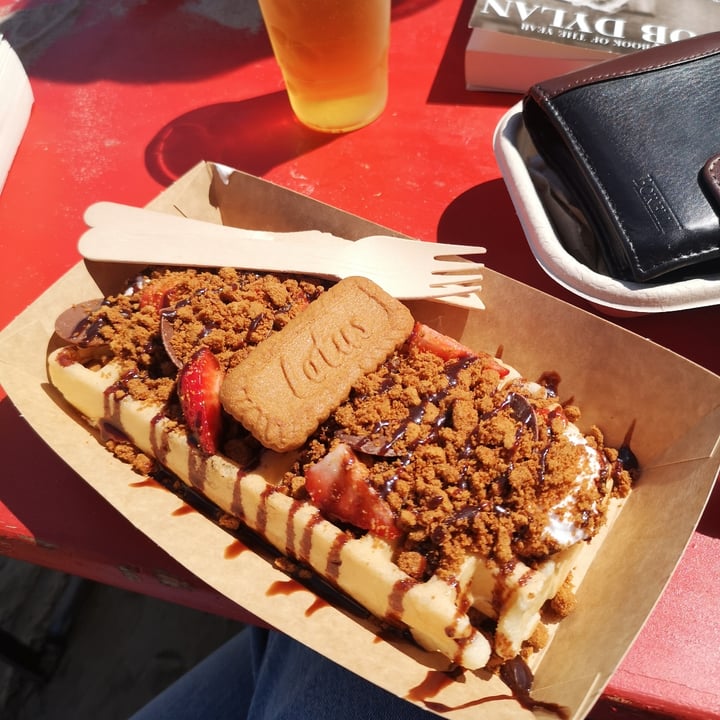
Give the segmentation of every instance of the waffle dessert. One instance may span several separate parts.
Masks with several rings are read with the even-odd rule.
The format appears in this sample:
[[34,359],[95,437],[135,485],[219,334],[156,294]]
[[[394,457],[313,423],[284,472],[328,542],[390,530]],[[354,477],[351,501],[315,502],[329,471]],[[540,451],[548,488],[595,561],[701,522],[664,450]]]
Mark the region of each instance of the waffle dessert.
[[288,561],[307,568],[363,606],[382,623],[409,633],[421,647],[444,654],[454,664],[468,669],[491,668],[543,645],[543,617],[561,616],[573,609],[572,568],[606,520],[609,506],[629,493],[633,468],[626,455],[605,446],[600,430],[579,431],[577,407],[561,404],[551,381],[531,382],[496,357],[469,348],[415,321],[406,307],[363,278],[350,278],[330,287],[312,280],[251,273],[226,268],[215,271],[155,269],[135,279],[124,292],[80,309],[79,318],[58,332],[70,342],[47,358],[50,381],[115,454],[142,474],[168,471],[223,510],[228,527],[241,522],[277,549]]

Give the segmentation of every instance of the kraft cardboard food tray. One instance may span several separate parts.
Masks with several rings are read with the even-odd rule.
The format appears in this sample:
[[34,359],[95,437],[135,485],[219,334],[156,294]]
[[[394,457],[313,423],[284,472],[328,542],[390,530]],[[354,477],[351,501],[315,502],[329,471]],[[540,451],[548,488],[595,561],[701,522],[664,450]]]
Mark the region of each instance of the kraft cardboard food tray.
[[[592,707],[659,598],[699,520],[720,465],[720,378],[667,350],[607,322],[487,269],[482,292],[486,310],[471,311],[429,301],[410,305],[417,318],[477,348],[498,352],[531,379],[549,370],[560,373],[560,400],[572,398],[583,410],[581,425],[599,424],[610,444],[621,444],[632,426],[631,444],[643,467],[642,478],[609,531],[594,542],[592,565],[579,569],[578,610],[556,627],[551,643],[536,663],[533,697],[567,707],[571,719],[583,718]],[[401,639],[377,633],[374,623],[346,607],[318,601],[313,592],[293,584],[261,552],[231,552],[237,541],[199,512],[181,512],[184,503],[169,491],[138,482],[138,476],[111,455],[47,383],[46,356],[59,343],[53,334],[54,317],[72,304],[120,288],[130,268],[80,263],[70,270],[0,334],[0,382],[21,413],[47,443],[104,498],[151,539],[208,584],[266,622],[385,689],[447,717],[502,720],[546,716],[523,708],[500,679],[482,672],[464,674],[462,682],[446,679],[447,660]],[[261,229],[322,229],[352,238],[387,230],[249,175],[202,162],[150,203],[156,209]]]

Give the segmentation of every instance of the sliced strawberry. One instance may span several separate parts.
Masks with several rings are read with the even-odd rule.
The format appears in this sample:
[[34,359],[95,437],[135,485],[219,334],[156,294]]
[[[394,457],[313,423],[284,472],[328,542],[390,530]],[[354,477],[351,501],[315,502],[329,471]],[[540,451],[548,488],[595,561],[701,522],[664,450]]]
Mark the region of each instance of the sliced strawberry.
[[142,288],[139,301],[141,307],[154,306],[158,312],[172,303],[173,290],[175,289],[175,281],[170,277],[161,277],[151,281]]
[[217,359],[209,349],[203,347],[196,351],[178,373],[178,394],[185,419],[189,429],[203,451],[210,454],[217,452],[220,437],[222,412],[219,397],[220,386],[223,378],[222,370]]
[[387,503],[367,481],[368,470],[347,444],[340,444],[319,461],[307,469],[305,473],[306,487],[314,504],[324,513],[331,517],[372,533],[380,537],[390,540],[399,536],[400,532],[395,523],[393,512]]
[[456,359],[475,356],[475,352],[466,346],[454,339],[420,322],[416,322],[408,342],[410,346],[414,346],[424,351],[431,352],[445,360]]
[[303,287],[299,285],[298,287],[292,290],[290,294],[291,298],[291,302],[300,310],[305,310],[310,303],[310,299],[307,294],[302,288]]
[[537,415],[542,417],[547,425],[551,425],[554,422],[559,421],[562,428],[565,428],[569,422],[564,409],[560,404],[555,406],[540,408],[534,408],[534,413]]
[[509,372],[507,368],[495,360],[491,355],[484,353],[478,353],[456,340],[420,322],[416,322],[408,341],[408,345],[427,352],[431,352],[445,361],[473,357],[481,357],[485,360],[485,364],[488,369],[496,370],[501,378],[506,376]]

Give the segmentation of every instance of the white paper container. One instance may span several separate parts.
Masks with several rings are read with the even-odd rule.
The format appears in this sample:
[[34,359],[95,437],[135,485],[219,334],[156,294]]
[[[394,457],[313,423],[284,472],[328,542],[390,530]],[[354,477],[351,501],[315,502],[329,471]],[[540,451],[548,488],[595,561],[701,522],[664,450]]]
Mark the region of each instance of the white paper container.
[[612,278],[594,271],[579,261],[566,250],[559,238],[533,182],[527,164],[537,157],[537,152],[525,129],[521,111],[522,106],[519,102],[502,117],[494,134],[494,146],[496,158],[532,252],[542,269],[561,286],[588,301],[600,311],[612,316],[626,316],[675,311],[720,304],[720,274],[663,284],[642,284]]

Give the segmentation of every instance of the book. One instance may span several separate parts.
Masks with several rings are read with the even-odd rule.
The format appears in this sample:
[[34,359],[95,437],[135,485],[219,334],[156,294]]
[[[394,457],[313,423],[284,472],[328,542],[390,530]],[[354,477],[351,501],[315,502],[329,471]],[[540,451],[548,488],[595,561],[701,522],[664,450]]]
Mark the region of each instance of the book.
[[4,37],[0,33],[0,193],[3,188],[13,161],[29,121],[34,98],[29,79],[19,57]]
[[619,54],[630,53],[720,29],[720,5],[717,0],[685,0],[681,3],[664,0],[544,0],[540,2],[525,2],[517,0],[477,0],[469,22],[471,32],[465,54],[465,80],[467,89],[523,93],[537,82],[599,62]]

